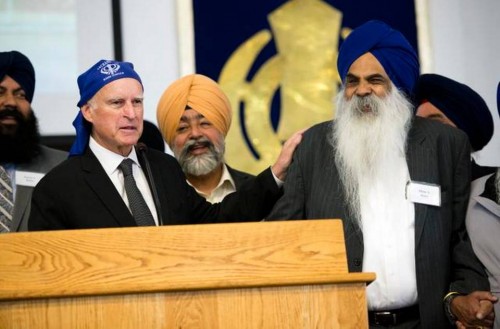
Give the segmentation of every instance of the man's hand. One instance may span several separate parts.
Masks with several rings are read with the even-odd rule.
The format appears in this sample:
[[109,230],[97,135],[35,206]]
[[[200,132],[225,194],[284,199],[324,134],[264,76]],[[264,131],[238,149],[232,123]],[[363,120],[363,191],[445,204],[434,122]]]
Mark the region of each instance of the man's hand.
[[278,158],[271,168],[272,171],[275,176],[282,181],[284,181],[286,176],[287,171],[292,159],[293,154],[296,148],[301,142],[303,133],[308,129],[306,128],[301,130],[294,133],[284,144],[281,150],[280,154]]
[[458,329],[473,328],[492,328],[495,315],[494,312],[493,303],[497,302],[497,298],[487,291],[475,291],[467,295],[455,297],[451,302],[451,311],[457,318],[456,325]]

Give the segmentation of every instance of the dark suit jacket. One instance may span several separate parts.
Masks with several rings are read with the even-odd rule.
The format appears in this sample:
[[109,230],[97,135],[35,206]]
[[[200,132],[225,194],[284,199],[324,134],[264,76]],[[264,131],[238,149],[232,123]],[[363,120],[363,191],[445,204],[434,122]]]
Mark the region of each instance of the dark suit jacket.
[[[94,154],[88,149],[84,155],[70,158],[46,175],[36,187],[33,193],[31,215],[29,221],[29,230],[45,230],[137,226],[130,212]],[[211,205],[190,186],[186,183],[186,179],[176,159],[156,150],[150,149],[145,153],[149,162],[160,205],[157,205],[164,225],[259,220],[265,216],[282,193],[276,184],[270,170],[264,171],[250,184],[246,184],[241,190],[226,197],[222,203]],[[143,170],[146,166],[143,157],[138,154]],[[152,182],[148,178],[150,186]]]
[[236,190],[240,189],[244,183],[252,181],[250,180],[256,177],[255,176],[238,170],[232,168],[228,165],[226,164],[228,170],[235,183]]
[[[465,229],[464,222],[469,193],[470,171],[470,148],[465,134],[457,129],[429,120],[416,117],[413,122],[409,135],[407,151],[407,162],[412,180],[438,184],[441,188],[442,205],[438,207],[419,204],[415,204],[415,250],[417,286],[422,328],[448,328],[450,325],[445,316],[442,299],[448,291],[467,293],[476,290],[489,290],[488,282],[482,266],[474,254]],[[293,162],[289,169],[284,187],[284,194],[268,217],[270,219],[308,219],[339,218],[343,220],[349,271],[357,272],[362,270],[363,251],[363,235],[347,212],[345,205],[344,193],[334,159],[333,147],[331,143],[332,122],[327,122],[315,126],[306,132],[294,155]]]
[[[45,174],[57,165],[66,159],[69,153],[44,146],[41,146],[40,153],[33,160],[28,163],[24,163],[17,166],[16,170],[29,172],[33,172]],[[12,232],[21,231],[26,231],[28,228],[28,220],[30,213],[31,197],[34,187],[17,185],[16,188],[15,202],[13,214],[13,220],[11,230]]]

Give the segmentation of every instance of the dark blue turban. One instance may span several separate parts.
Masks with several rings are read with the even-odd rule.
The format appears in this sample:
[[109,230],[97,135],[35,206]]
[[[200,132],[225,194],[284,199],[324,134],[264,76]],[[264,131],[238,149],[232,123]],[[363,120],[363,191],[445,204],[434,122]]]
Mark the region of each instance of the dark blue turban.
[[418,80],[415,89],[415,97],[418,104],[428,101],[446,115],[456,126],[467,134],[472,147],[474,151],[481,150],[489,141],[493,135],[494,127],[493,119],[490,111],[484,99],[476,92],[466,85],[437,74],[422,74]]
[[402,34],[381,21],[371,20],[353,30],[343,42],[340,48],[337,62],[338,72],[343,82],[353,62],[366,53],[369,52],[374,55],[381,64],[389,77],[396,87],[410,96],[416,81],[419,75],[419,66],[418,57],[414,49]]
[[499,113],[500,116],[500,82],[497,88],[497,109]]
[[[121,62],[110,60],[101,60],[89,69],[78,77],[77,81],[80,93],[80,99],[76,106],[81,107],[87,103],[101,88],[113,81],[124,78],[132,78],[137,80],[142,86],[142,82],[139,76],[134,70],[133,64],[128,62]],[[91,124],[85,120],[80,110],[73,123],[76,131],[76,138],[70,150],[70,157],[83,154],[88,144],[91,130]]]
[[35,72],[32,64],[26,56],[17,51],[11,51],[9,52],[0,52],[0,81],[2,81],[7,74],[10,77],[18,83],[24,91],[26,95],[26,99],[31,103],[33,98],[35,86]]

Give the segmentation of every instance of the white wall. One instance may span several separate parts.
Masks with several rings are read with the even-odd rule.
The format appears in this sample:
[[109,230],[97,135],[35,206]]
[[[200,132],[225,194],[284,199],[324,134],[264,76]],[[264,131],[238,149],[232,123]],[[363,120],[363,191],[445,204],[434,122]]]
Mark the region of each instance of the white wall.
[[170,83],[180,77],[179,65],[177,27],[177,20],[175,0],[150,0],[146,1],[122,0],[122,28],[124,39],[124,59],[133,63],[143,82],[145,90],[145,119],[156,123],[156,104],[163,92]]
[[468,0],[428,0],[429,28],[431,35],[431,43],[433,68],[431,72],[444,75],[468,85],[482,96],[488,105],[495,121],[495,132],[489,144],[474,156],[480,164],[495,166],[500,165],[500,121],[496,103],[497,87],[500,80],[500,30],[498,26],[498,19],[500,15],[500,0],[482,0],[478,1]]

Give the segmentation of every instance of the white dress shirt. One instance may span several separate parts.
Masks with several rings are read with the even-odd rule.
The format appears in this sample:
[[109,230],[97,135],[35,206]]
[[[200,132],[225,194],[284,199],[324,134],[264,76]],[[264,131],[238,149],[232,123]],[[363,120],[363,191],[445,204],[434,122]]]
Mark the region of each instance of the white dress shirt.
[[127,206],[130,210],[129,204],[124,185],[124,177],[122,172],[118,167],[124,159],[129,158],[134,161],[133,168],[133,175],[139,190],[142,194],[154,218],[156,225],[158,225],[158,217],[150,188],[149,187],[145,174],[140,165],[135,148],[132,148],[132,150],[128,157],[124,157],[105,148],[100,145],[90,136],[89,146],[109,177]]
[[223,163],[223,172],[220,180],[216,187],[213,189],[212,193],[208,194],[202,192],[197,189],[188,181],[186,182],[190,185],[193,186],[198,194],[204,197],[208,202],[213,203],[217,203],[222,201],[226,195],[236,191],[235,183],[227,168],[227,166]]
[[361,209],[364,244],[363,272],[376,272],[376,280],[367,286],[368,310],[390,310],[410,306],[416,304],[418,299],[417,293],[415,259],[415,215],[413,203],[405,199],[405,188],[410,176],[405,159],[402,157],[397,159],[395,164],[384,178],[372,178],[369,184],[363,184],[368,187],[361,193]]

